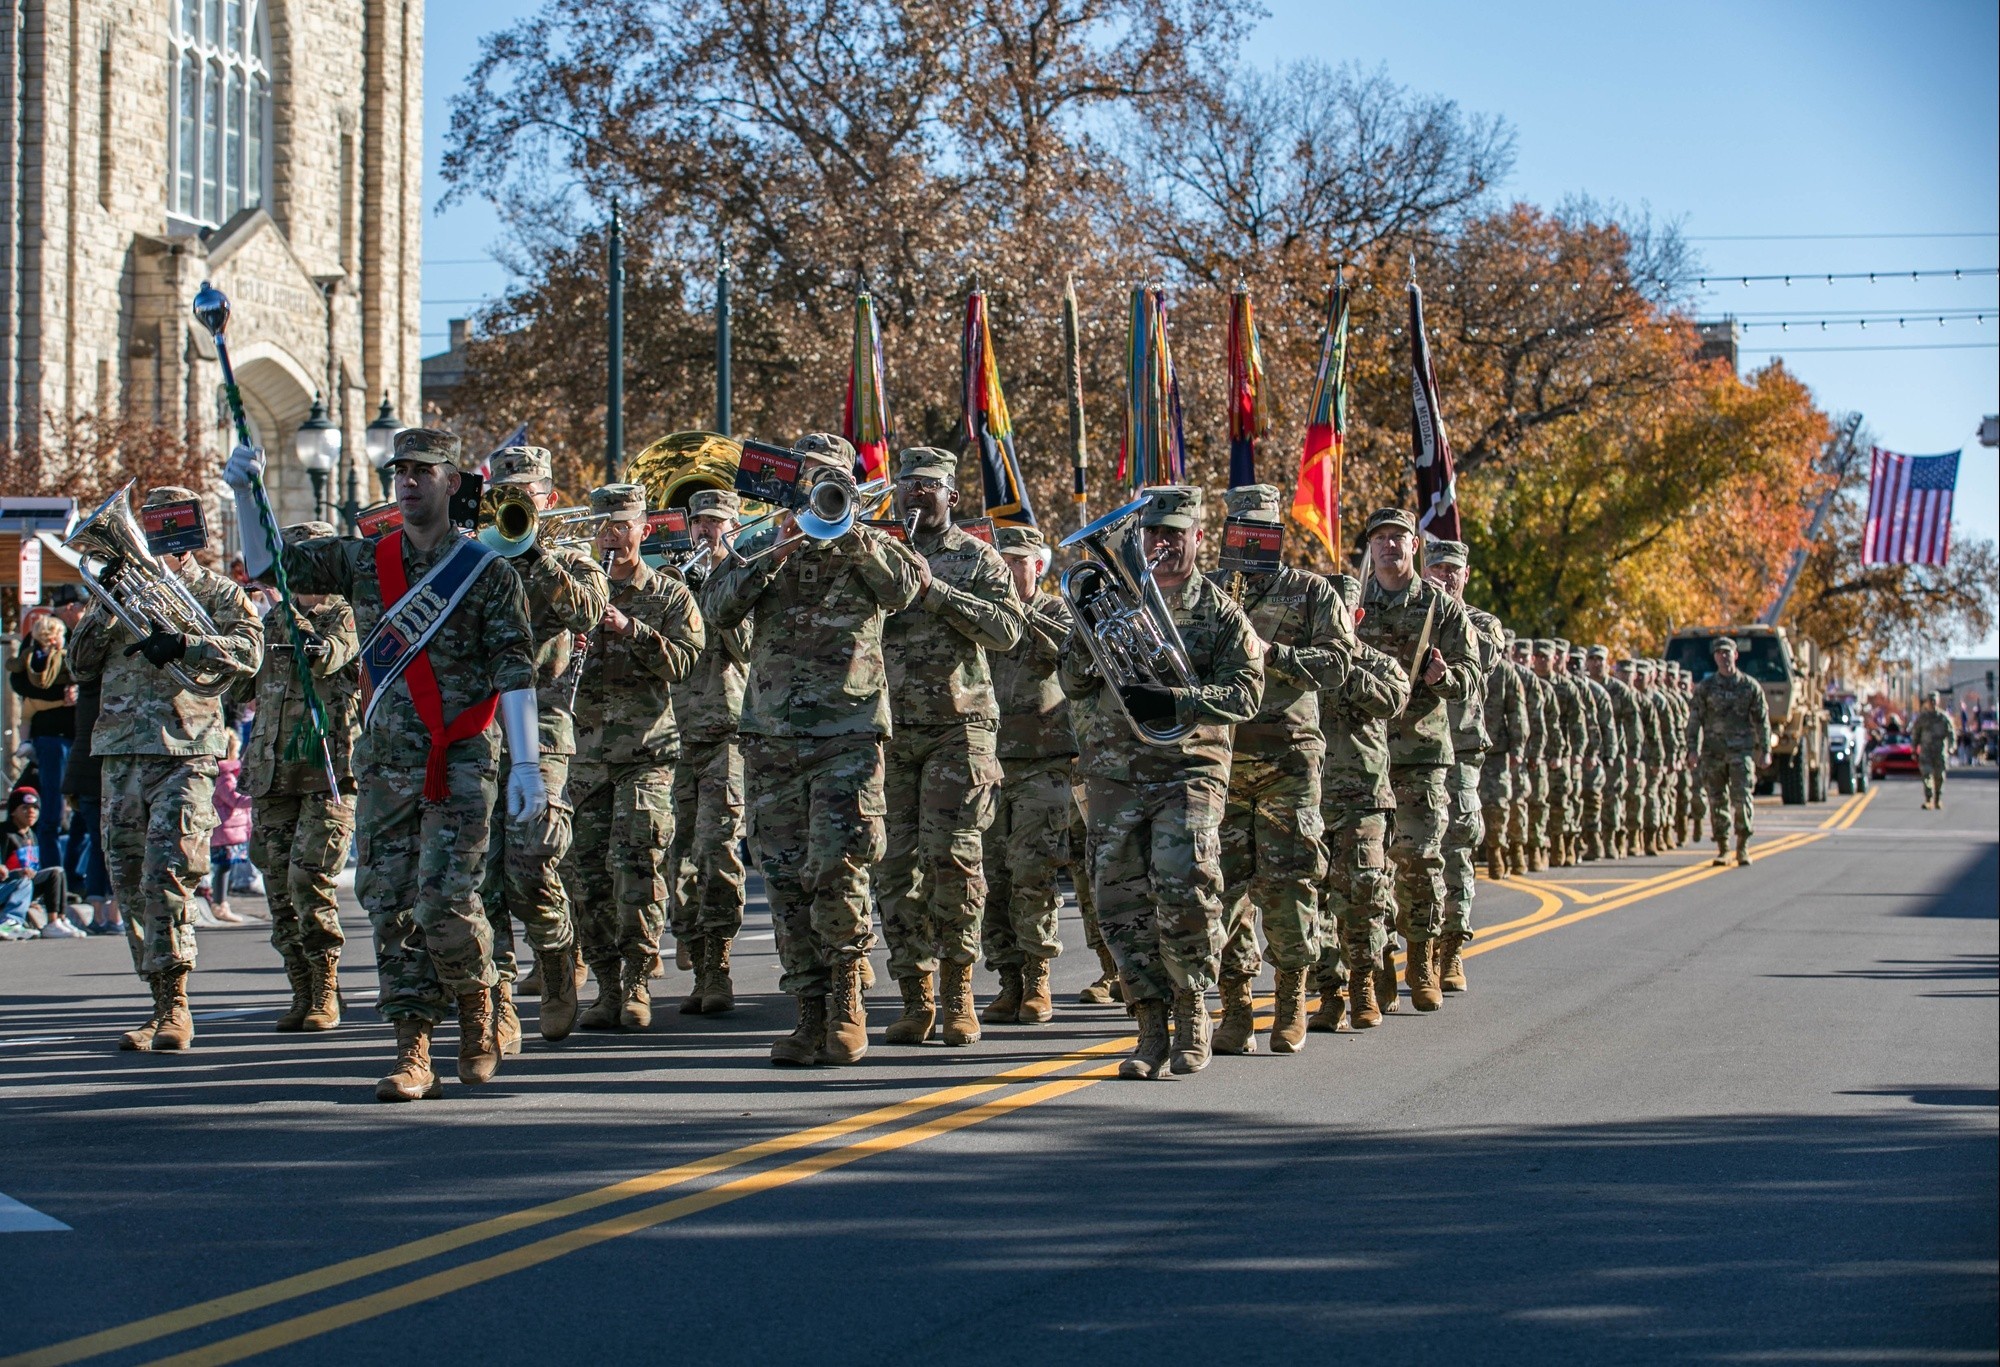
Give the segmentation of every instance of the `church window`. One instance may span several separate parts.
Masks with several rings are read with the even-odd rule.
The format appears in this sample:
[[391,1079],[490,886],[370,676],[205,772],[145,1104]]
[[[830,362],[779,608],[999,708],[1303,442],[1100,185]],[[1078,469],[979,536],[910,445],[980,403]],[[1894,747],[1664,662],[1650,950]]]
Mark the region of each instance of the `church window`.
[[202,226],[217,226],[244,208],[259,205],[264,197],[271,103],[269,44],[264,0],[175,0],[170,38],[172,116],[169,121],[168,206],[174,218]]

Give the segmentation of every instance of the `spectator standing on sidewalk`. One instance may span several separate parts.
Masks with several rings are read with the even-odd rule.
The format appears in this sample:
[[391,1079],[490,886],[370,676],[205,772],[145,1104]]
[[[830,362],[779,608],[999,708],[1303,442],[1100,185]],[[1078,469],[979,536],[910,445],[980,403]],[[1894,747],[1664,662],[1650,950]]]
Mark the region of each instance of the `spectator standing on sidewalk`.
[[35,757],[36,787],[40,799],[37,835],[41,868],[61,868],[62,782],[75,727],[75,686],[67,665],[68,625],[54,610],[31,611],[24,625],[22,641],[10,664],[10,684],[19,697],[26,736]]
[[213,801],[218,822],[210,836],[211,862],[205,893],[213,920],[224,924],[244,924],[246,919],[228,906],[231,876],[238,865],[247,860],[252,821],[252,801],[240,788],[241,765],[240,743],[233,729],[225,733],[225,754],[218,762]]

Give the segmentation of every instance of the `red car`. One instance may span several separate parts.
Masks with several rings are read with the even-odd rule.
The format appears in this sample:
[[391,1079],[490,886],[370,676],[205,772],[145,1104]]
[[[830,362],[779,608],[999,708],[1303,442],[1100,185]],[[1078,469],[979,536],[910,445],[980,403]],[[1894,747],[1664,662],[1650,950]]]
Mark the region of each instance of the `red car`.
[[1913,746],[1906,735],[1891,732],[1869,751],[1869,770],[1871,778],[1878,779],[1889,773],[1917,774],[1918,766]]

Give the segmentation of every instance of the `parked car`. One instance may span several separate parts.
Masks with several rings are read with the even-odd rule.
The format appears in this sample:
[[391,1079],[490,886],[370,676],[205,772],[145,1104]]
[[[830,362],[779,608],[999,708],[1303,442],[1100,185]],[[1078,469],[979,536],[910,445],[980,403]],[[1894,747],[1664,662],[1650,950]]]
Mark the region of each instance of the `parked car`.
[[1831,776],[1840,793],[1849,794],[1865,790],[1870,776],[1865,757],[1867,742],[1865,721],[1859,707],[1851,697],[1837,697],[1826,700],[1828,743]]
[[1913,745],[1909,736],[1900,732],[1892,731],[1885,734],[1870,752],[1868,768],[1871,778],[1878,779],[1890,773],[1914,774],[1919,771]]

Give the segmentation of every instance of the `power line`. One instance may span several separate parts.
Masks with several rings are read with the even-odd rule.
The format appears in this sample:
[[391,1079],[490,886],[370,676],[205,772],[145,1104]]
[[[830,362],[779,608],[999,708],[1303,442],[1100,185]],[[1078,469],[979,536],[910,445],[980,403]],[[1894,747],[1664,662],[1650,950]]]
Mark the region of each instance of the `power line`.
[[1864,280],[1870,283],[1895,282],[1947,277],[1955,280],[2000,276],[2000,267],[1962,267],[1949,269],[1846,272],[1799,271],[1782,273],[1754,274],[1719,273],[1693,277],[1700,287],[1705,288],[1712,284],[1741,284],[1781,282],[1785,285],[1824,281],[1829,285],[1837,281]]
[[1969,232],[1854,233],[1806,234],[1745,234],[1723,235],[1688,235],[1683,240],[1689,241],[1811,241],[2000,238],[2000,229]]
[[1955,350],[2000,348],[2000,341],[1970,343],[1904,344],[1832,346],[1739,348],[1743,353],[1788,355],[1818,352],[1881,352]]

